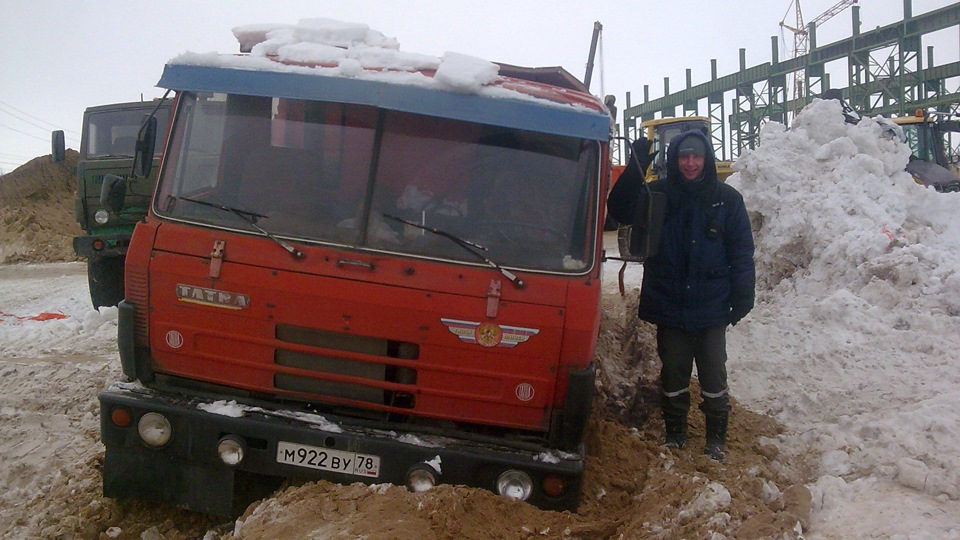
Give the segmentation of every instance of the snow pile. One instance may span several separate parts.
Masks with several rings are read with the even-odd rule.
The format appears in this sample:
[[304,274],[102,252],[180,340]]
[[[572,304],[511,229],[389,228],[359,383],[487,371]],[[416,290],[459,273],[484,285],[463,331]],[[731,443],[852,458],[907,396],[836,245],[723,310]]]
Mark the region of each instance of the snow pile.
[[255,54],[262,56],[266,54],[278,54],[279,49],[286,45],[301,43],[311,43],[333,47],[346,48],[357,45],[398,49],[400,43],[394,38],[390,38],[364,24],[339,21],[325,18],[302,19],[298,25],[276,24],[257,24],[234,27],[233,32],[240,44],[243,51],[256,50]]
[[855,126],[844,123],[839,102],[816,100],[800,114],[790,131],[775,122],[762,128],[759,148],[740,157],[730,182],[743,193],[749,210],[760,214],[757,233],[758,307],[730,333],[731,393],[750,407],[773,414],[791,430],[781,441],[784,448],[813,447],[822,454],[820,479],[814,487],[814,508],[826,514],[846,504],[839,501],[875,489],[876,482],[889,480],[939,498],[960,499],[960,376],[956,361],[960,339],[960,194],[942,194],[916,184],[904,170],[910,152],[904,144],[882,136],[882,125],[867,117]]
[[[255,70],[285,71],[376,80],[388,80],[396,83],[435,87],[445,90],[463,93],[479,93],[498,79],[499,66],[486,60],[458,53],[448,52],[441,57],[399,51],[399,42],[363,24],[345,22],[322,18],[301,19],[297,25],[271,24],[256,24],[237,27],[232,30],[243,51],[250,51],[250,56],[223,56],[216,53],[184,53],[171,60],[173,64],[203,65]],[[500,89],[495,94],[519,98],[521,94]],[[429,77],[417,72],[421,70],[436,71],[436,77]]]

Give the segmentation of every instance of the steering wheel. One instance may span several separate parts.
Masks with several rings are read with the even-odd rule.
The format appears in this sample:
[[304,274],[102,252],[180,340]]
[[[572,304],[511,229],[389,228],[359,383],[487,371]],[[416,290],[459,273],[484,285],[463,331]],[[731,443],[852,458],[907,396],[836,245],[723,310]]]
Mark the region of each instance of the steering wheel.
[[427,205],[427,206],[424,210],[429,214],[439,215],[453,217],[464,217],[463,211],[458,207],[448,202],[439,202],[441,203]]
[[568,235],[555,227],[534,223],[509,220],[487,220],[486,224],[492,226],[497,233],[512,244],[519,244],[523,241],[537,241],[531,238],[521,239],[514,238],[506,231],[511,230],[518,231],[535,231],[546,232],[551,236],[553,240],[564,241],[568,240]]

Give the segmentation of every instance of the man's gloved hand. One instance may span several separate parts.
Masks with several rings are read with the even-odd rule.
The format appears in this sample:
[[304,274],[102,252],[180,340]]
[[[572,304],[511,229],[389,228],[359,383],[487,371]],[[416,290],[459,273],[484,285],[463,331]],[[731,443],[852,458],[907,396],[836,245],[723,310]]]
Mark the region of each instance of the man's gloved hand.
[[754,305],[755,294],[753,290],[736,291],[731,298],[731,311],[730,313],[731,325],[735,325],[747,315],[752,309]]
[[634,155],[637,157],[641,170],[644,174],[656,156],[657,152],[649,153],[652,146],[652,141],[642,136],[632,143],[631,147]]

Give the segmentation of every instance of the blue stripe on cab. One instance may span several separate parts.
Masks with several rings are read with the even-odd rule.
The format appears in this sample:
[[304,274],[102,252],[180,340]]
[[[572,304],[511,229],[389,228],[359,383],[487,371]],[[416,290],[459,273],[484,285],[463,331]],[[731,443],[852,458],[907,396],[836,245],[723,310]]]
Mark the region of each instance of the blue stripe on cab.
[[565,104],[543,104],[525,99],[511,99],[507,97],[490,97],[473,94],[464,94],[416,85],[326,75],[181,64],[167,64],[157,86],[180,91],[215,92],[368,105],[393,110],[594,140],[607,141],[610,136],[610,118],[607,114]]

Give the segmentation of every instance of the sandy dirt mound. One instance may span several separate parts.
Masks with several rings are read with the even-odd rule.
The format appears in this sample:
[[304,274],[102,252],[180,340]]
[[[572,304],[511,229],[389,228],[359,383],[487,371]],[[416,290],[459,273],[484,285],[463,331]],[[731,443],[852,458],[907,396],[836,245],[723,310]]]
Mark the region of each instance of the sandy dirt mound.
[[75,150],[67,150],[65,161],[61,163],[52,163],[49,156],[38,157],[0,178],[0,263],[47,262],[77,261],[72,248],[72,238],[83,233],[74,217],[73,201],[76,183],[74,173],[79,156]]
[[[696,409],[691,412],[691,440],[685,450],[667,450],[659,446],[663,426],[658,413],[657,363],[652,327],[636,318],[637,289],[623,298],[615,294],[606,295],[597,359],[599,375],[593,416],[587,436],[588,459],[582,502],[577,512],[548,512],[477,489],[446,485],[417,495],[395,486],[337,485],[325,482],[289,483],[272,496],[250,506],[240,519],[233,521],[136,501],[119,501],[103,498],[100,487],[103,447],[99,440],[98,391],[121,377],[117,358],[80,362],[0,363],[0,479],[7,492],[0,495],[0,537],[33,538],[204,539],[343,538],[389,539],[646,538],[796,538],[809,517],[808,464],[805,456],[781,456],[773,443],[780,429],[772,419],[748,412],[734,402],[726,463],[719,464],[703,456],[703,418]],[[0,244],[5,262],[37,262],[73,259],[69,238],[80,232],[72,216],[73,179],[68,169],[38,158],[26,166],[40,173],[20,176],[21,168],[0,180]]]
[[120,376],[116,362],[13,364],[0,369],[0,415],[5,419],[0,434],[0,464],[9,493],[2,498],[11,508],[0,521],[0,536],[54,538],[182,539],[365,538],[369,539],[500,538],[787,538],[800,536],[795,529],[809,518],[809,492],[803,487],[805,464],[793,458],[784,463],[774,446],[765,443],[780,430],[772,420],[733,406],[728,462],[719,464],[702,455],[703,421],[700,414],[691,413],[691,442],[685,450],[666,450],[659,446],[662,424],[657,413],[656,362],[650,358],[652,330],[635,318],[634,303],[610,296],[602,325],[603,337],[600,346],[601,387],[587,438],[588,457],[583,498],[577,513],[544,511],[479,490],[446,485],[418,495],[396,486],[338,485],[326,482],[290,483],[272,496],[250,506],[242,518],[230,521],[137,501],[119,501],[103,498],[99,487],[104,447],[98,441],[97,391]]

